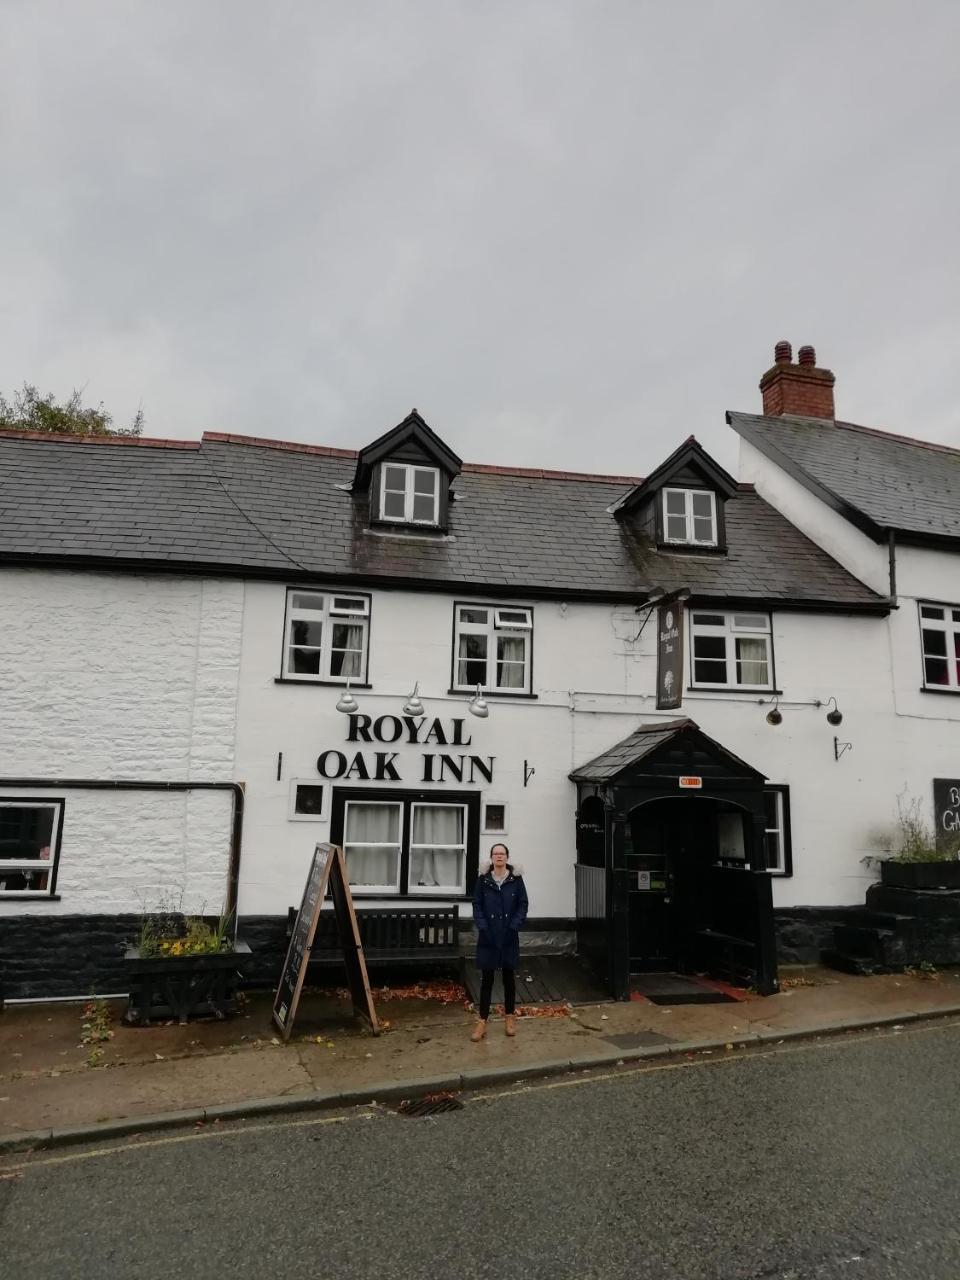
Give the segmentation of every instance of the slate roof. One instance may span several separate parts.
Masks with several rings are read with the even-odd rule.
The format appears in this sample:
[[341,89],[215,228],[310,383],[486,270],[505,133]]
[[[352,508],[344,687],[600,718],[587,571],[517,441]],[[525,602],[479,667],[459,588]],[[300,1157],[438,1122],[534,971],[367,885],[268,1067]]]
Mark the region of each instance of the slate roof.
[[579,476],[569,473],[465,465],[455,484],[448,536],[370,531],[365,498],[349,493],[357,456],[354,451],[294,445],[210,433],[200,442],[34,438],[0,432],[0,560],[213,571],[261,576],[375,583],[552,598],[577,596],[632,600],[655,585],[668,591],[689,586],[694,600],[744,599],[803,607],[886,612],[885,602],[836,563],[752,491],[742,489],[727,504],[728,555],[660,553],[629,521],[618,521],[607,509],[638,482],[636,477]]
[[730,412],[726,420],[745,439],[865,531],[879,540],[888,528],[915,537],[960,539],[960,450],[877,431],[853,424],[790,416],[769,417]]
[[626,738],[569,774],[571,781],[600,782],[612,779],[668,742],[682,729],[690,728],[697,729],[695,722],[686,717],[671,721],[642,724]]
[[674,720],[642,724],[627,737],[587,763],[572,771],[569,776],[572,781],[599,783],[612,780],[642,760],[651,756],[683,731],[694,731],[700,742],[708,744],[726,761],[740,766],[751,774],[761,778],[765,776],[704,733],[694,721],[687,717]]

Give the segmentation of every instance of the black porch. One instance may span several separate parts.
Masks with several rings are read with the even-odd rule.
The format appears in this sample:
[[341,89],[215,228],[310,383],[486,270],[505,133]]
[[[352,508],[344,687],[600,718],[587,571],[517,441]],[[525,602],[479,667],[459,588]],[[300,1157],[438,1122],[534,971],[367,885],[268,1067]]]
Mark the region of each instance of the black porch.
[[592,965],[616,998],[628,999],[632,974],[655,971],[708,974],[770,995],[778,989],[771,887],[765,864],[763,775],[704,734],[692,720],[684,719],[640,726],[632,735],[569,775],[578,785],[576,891],[578,950]]

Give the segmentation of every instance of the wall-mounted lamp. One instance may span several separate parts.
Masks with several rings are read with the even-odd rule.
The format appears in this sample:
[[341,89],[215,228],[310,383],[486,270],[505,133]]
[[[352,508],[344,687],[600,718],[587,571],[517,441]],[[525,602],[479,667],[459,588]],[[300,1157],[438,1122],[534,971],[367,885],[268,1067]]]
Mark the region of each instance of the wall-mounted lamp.
[[422,702],[418,695],[419,684],[416,681],[414,689],[402,708],[403,715],[410,717],[420,717],[424,716],[425,712]]
[[482,687],[478,683],[476,693],[470,701],[468,705],[468,711],[475,716],[479,718],[486,718],[489,714],[489,707],[482,694]]
[[782,714],[779,710],[779,698],[774,696],[774,705],[765,717],[767,723],[772,726],[779,726],[782,722],[783,718]]
[[828,711],[826,718],[828,723],[832,726],[838,726],[842,723],[843,717],[841,712],[838,707],[836,698],[831,696],[828,700],[828,705],[833,702],[833,710]]
[[350,690],[350,682],[348,678],[345,689],[336,703],[336,710],[344,714],[352,715],[358,712],[359,708],[356,700]]

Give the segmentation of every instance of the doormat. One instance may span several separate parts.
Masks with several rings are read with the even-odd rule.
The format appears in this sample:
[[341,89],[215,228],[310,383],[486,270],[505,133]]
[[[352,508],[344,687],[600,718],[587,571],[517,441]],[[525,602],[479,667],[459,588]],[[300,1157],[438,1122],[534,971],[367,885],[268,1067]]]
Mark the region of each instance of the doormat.
[[631,998],[644,998],[657,1005],[674,1005],[736,1002],[736,998],[712,984],[689,976],[670,973],[639,974],[631,978]]

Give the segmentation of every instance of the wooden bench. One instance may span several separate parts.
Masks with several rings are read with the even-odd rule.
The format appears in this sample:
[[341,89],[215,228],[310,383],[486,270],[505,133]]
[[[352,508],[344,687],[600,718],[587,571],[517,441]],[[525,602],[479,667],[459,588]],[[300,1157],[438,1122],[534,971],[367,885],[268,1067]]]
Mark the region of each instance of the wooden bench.
[[698,960],[715,975],[735,985],[749,985],[756,981],[757,965],[757,947],[755,943],[741,937],[710,929],[704,929],[696,932]]
[[[358,908],[356,912],[367,968],[388,966],[405,967],[413,966],[459,967],[462,957],[459,947],[459,913],[455,904],[434,907]],[[341,940],[333,911],[322,911],[320,917],[310,959],[310,966],[334,966],[342,964]],[[291,906],[288,910],[287,935],[291,934],[298,910]]]

